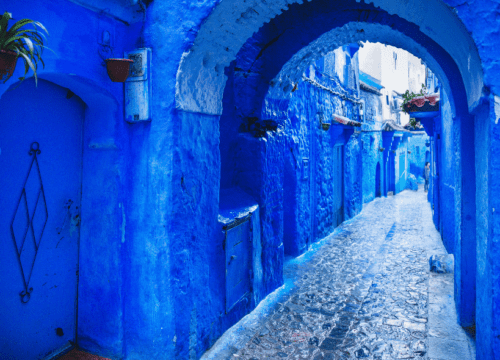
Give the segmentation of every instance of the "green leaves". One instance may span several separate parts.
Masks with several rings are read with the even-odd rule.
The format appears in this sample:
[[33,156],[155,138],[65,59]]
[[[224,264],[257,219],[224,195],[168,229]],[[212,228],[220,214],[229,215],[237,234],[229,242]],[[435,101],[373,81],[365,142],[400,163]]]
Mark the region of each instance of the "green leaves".
[[409,122],[411,127],[416,128],[419,123],[419,121],[418,121],[414,118],[410,118]]
[[[10,51],[14,52],[23,59],[25,70],[24,76],[19,79],[23,81],[30,69],[33,71],[35,80],[37,84],[37,67],[39,61],[44,68],[44,63],[41,57],[44,49],[48,48],[44,45],[44,41],[49,34],[46,28],[39,22],[28,19],[23,19],[16,22],[8,29],[8,22],[13,18],[11,13],[5,12],[0,19],[0,50]],[[33,29],[29,29],[23,28],[28,25],[32,25]]]
[[413,98],[427,95],[427,88],[424,83],[423,85],[422,83],[422,87],[419,93],[415,93],[411,92],[408,89],[402,96],[403,98],[403,102],[401,106],[400,106],[402,111],[403,111],[407,114],[409,114],[406,109],[406,104],[408,104]]

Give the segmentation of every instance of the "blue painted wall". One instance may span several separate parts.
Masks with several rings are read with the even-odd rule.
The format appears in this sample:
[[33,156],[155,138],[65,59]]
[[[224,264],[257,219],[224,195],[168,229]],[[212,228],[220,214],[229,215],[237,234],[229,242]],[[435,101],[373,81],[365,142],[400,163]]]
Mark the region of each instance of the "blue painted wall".
[[[357,214],[361,208],[361,179],[360,146],[357,136],[351,136],[354,129],[334,124],[327,130],[322,129],[320,122],[332,123],[333,115],[344,115],[355,120],[359,120],[357,105],[353,102],[342,98],[325,89],[348,94],[354,99],[357,91],[356,83],[347,79],[343,73],[339,74],[337,69],[344,71],[349,60],[353,72],[357,71],[357,55],[352,59],[347,49],[340,48],[316,62],[305,75],[314,82],[302,81],[287,102],[287,118],[283,121],[286,131],[284,211],[285,235],[284,242],[286,255],[298,255],[307,250],[310,244],[328,235],[338,225],[335,210],[341,207],[342,217],[348,219]],[[265,113],[273,114],[273,109],[283,103],[267,97]],[[343,164],[337,164],[334,152],[335,146],[341,146]],[[339,165],[343,167],[343,178],[340,182],[335,175]],[[344,199],[337,199],[338,189],[344,194]]]
[[[465,114],[458,116],[453,115],[447,101],[447,92],[442,90],[442,104],[440,116],[434,119],[421,119],[425,127],[432,136],[429,146],[431,150],[431,185],[428,197],[433,207],[435,224],[440,231],[447,250],[455,255],[455,302],[457,309],[459,323],[465,327],[475,326],[476,322],[476,206],[476,179],[477,167],[472,166],[476,161],[476,152],[473,126],[474,118]],[[480,120],[476,117],[476,122]]]
[[491,253],[492,219],[492,210],[490,185],[492,180],[490,172],[490,155],[492,139],[491,130],[495,121],[490,115],[491,109],[489,103],[485,102],[480,108],[476,116],[475,127],[475,138],[476,160],[475,164],[477,185],[476,192],[476,211],[477,261],[477,302],[476,323],[484,325],[477,328],[477,358],[491,359],[495,358],[493,345],[495,332],[494,324],[498,319],[498,312],[494,310],[495,299],[491,293],[494,286],[494,279],[491,275],[495,263],[489,261]]
[[426,162],[430,162],[430,142],[429,137],[426,133],[420,134],[416,133],[412,133],[412,136],[408,140],[408,151],[410,152],[408,155],[409,168],[409,172],[415,176],[419,182],[423,182],[424,178],[424,169]]
[[[84,347],[105,355],[122,354],[125,333],[123,304],[127,301],[124,292],[124,271],[126,260],[123,255],[124,243],[127,239],[125,232],[125,212],[128,208],[126,191],[128,176],[126,161],[128,150],[128,127],[123,120],[123,85],[110,82],[98,51],[102,31],[107,30],[111,32],[115,56],[122,56],[123,52],[135,48],[140,28],[134,25],[127,25],[109,16],[102,15],[67,1],[24,1],[8,3],[8,10],[16,19],[29,18],[39,21],[46,26],[50,34],[46,44],[54,51],[44,51],[45,69],[39,68],[39,77],[71,91],[85,103],[83,130],[83,162],[81,215],[78,326],[79,343]],[[13,77],[4,85],[0,85],[1,98],[9,96],[5,92],[22,74],[23,67],[20,61]],[[74,136],[71,126],[66,126],[66,137]],[[72,119],[62,116],[59,120],[63,123]],[[44,90],[42,86],[33,93]],[[41,251],[48,249],[42,246]]]
[[[302,26],[307,15],[313,14],[315,4],[307,5],[309,13],[298,6],[294,6],[280,18],[263,26],[261,31],[254,36],[253,40],[248,41],[246,46],[254,52],[253,56],[241,56],[242,62],[241,73],[253,69],[245,76],[239,73],[237,82],[243,84],[246,79],[257,79],[253,81],[248,81],[249,86],[236,93],[238,99],[254,97],[253,102],[235,100],[237,116],[241,116],[237,121],[244,121],[244,118],[252,116],[259,117],[268,85],[290,54],[295,54],[300,48],[302,43],[309,43],[308,36],[314,39],[322,32],[320,25],[315,31],[305,32],[303,28],[309,28],[314,30],[314,26]],[[495,63],[497,47],[488,45],[498,43],[495,39],[497,25],[494,14],[495,5],[491,2],[472,1],[465,3],[449,0],[447,4],[457,7],[458,16],[462,19],[476,41],[483,60],[487,83],[495,89],[495,81],[498,77],[499,66]],[[159,64],[161,75],[168,79],[172,79],[176,70],[180,53],[188,48],[198,25],[184,27],[179,30],[178,25],[172,25],[180,34],[168,39],[166,45],[158,48],[163,58],[174,58],[173,63]],[[183,18],[183,12],[188,13],[194,24],[199,24],[212,8],[213,3],[207,2],[196,6],[188,12],[183,6],[167,8],[154,2],[150,10],[151,18]],[[453,96],[455,104],[466,104],[464,93],[459,84],[460,75],[452,61],[429,41],[424,38],[421,42],[429,49],[446,70],[449,78],[453,80],[455,86]],[[442,144],[437,146],[439,156],[443,155],[443,168],[437,172],[443,176],[435,188],[443,191],[445,184],[451,186],[456,182],[443,172],[450,171],[452,162],[450,154],[453,138],[446,130],[441,140]],[[442,195],[443,206],[450,209],[452,214],[456,214],[456,200],[448,195]],[[173,84],[158,90],[167,99],[171,99]],[[153,38],[164,34],[159,25],[152,25],[150,29]],[[295,23],[296,29],[279,36],[282,28]],[[172,113],[166,111],[159,117],[167,123]],[[410,25],[404,31],[411,36],[418,31]],[[448,239],[457,225],[454,220],[452,227],[446,231]],[[256,69],[267,63],[271,65],[260,73]],[[282,113],[276,113],[276,118],[285,119]],[[487,26],[483,26],[482,15],[485,15]],[[163,110],[168,108],[168,104],[157,107]],[[438,205],[438,214],[445,214]],[[282,112],[288,105],[278,107]],[[280,99],[279,103],[286,103],[287,99]],[[487,272],[486,276],[492,276],[493,272]],[[439,190],[432,193],[440,196]],[[258,80],[259,76],[263,76],[262,81]],[[175,48],[173,56],[170,52]],[[324,15],[330,21],[331,17]],[[488,316],[492,319],[491,311]],[[188,39],[182,41],[183,36]],[[288,153],[285,146],[284,153]]]
[[[440,155],[441,162],[438,164],[440,177],[440,216],[442,227],[442,232],[443,242],[448,252],[453,253],[455,241],[455,226],[456,222],[455,209],[455,157],[455,146],[458,146],[454,138],[454,124],[449,103],[444,100],[441,110],[441,133],[438,139],[440,147]],[[446,93],[443,91],[441,96],[445,99],[447,98]]]
[[[467,98],[459,69],[451,57],[412,23],[368,4],[317,1],[293,6],[266,24],[254,35],[241,34],[243,47],[234,65],[234,76],[226,72],[234,86],[233,95],[224,98],[224,113],[221,117],[175,111],[175,81],[183,53],[191,48],[200,26],[219,2],[173,2],[154,1],[148,6],[144,24],[140,13],[131,24],[118,19],[120,15],[92,11],[68,1],[28,1],[8,3],[8,10],[17,18],[33,18],[47,26],[51,34],[48,44],[56,53],[46,52],[46,69],[40,71],[40,77],[74,92],[86,104],[83,137],[82,213],[80,255],[79,314],[79,344],[84,348],[108,357],[181,359],[200,356],[224,330],[251,308],[252,303],[228,316],[221,313],[223,301],[220,292],[220,225],[218,220],[221,189],[239,186],[258,203],[261,228],[263,286],[255,293],[254,302],[281,284],[285,234],[284,204],[297,204],[295,233],[301,238],[292,252],[300,253],[307,243],[308,210],[315,206],[306,200],[307,188],[300,172],[303,163],[293,168],[288,145],[293,145],[294,154],[307,154],[308,148],[300,137],[312,136],[311,129],[302,125],[309,118],[290,114],[290,124],[299,141],[288,137],[287,129],[257,138],[239,132],[241,124],[247,124],[249,116],[260,118],[266,101],[280,104],[267,119],[288,120],[289,98],[265,99],[270,82],[288,60],[301,49],[326,31],[360,19],[360,8],[365,11],[363,21],[387,24],[418,41],[441,65],[450,81],[455,112],[445,106],[433,137],[436,170],[431,191],[436,222],[450,251],[465,253],[468,227],[464,226],[468,215],[477,217],[477,304],[478,358],[491,359],[500,356],[498,293],[497,240],[500,224],[494,208],[499,208],[498,180],[498,100],[500,71],[498,37],[497,4],[494,0],[444,1],[453,7],[476,43],[484,71],[485,95],[475,117],[477,192],[472,202],[478,206],[475,212],[461,192],[472,191],[460,182],[460,174],[464,175],[465,129]],[[112,32],[115,57],[141,45],[153,48],[153,123],[129,125],[123,121],[123,85],[109,82],[99,54],[99,40],[104,29]],[[345,138],[345,181],[346,218],[355,215],[372,196],[372,174],[382,156],[384,185],[388,187],[387,165],[390,161],[389,149],[376,155],[377,141],[386,147],[384,138],[362,134]],[[401,187],[399,156],[393,156],[394,188]],[[284,198],[281,188],[300,186],[295,199]],[[317,171],[328,166],[323,158],[315,168],[312,157],[308,167]],[[309,85],[300,84],[295,93],[312,91]],[[299,114],[314,113],[312,106],[304,105]],[[321,220],[319,233],[326,233],[330,227]],[[102,4],[102,8],[116,8],[115,1]],[[245,161],[231,163],[230,153]],[[15,80],[0,87],[2,95]],[[20,65],[13,78],[22,75]],[[335,107],[332,100],[324,112]],[[290,109],[300,109],[299,104],[291,104]],[[400,155],[403,148],[395,147],[395,151]],[[468,283],[457,276],[461,284]]]
[[[3,274],[1,304],[3,310],[0,319],[0,357],[15,359],[33,359],[43,358],[54,350],[68,346],[70,341],[75,341],[76,325],[76,311],[79,229],[81,201],[82,151],[82,132],[86,104],[76,96],[67,99],[67,89],[39,79],[37,88],[33,79],[29,79],[5,93],[0,100],[0,146],[2,150],[0,158],[0,183],[3,190],[0,202],[3,210],[0,225],[2,239],[0,268]],[[35,163],[31,163],[34,153],[29,151],[32,147],[40,150]],[[27,215],[32,219],[34,234],[28,228]],[[21,298],[18,294],[27,290],[32,293]],[[11,220],[13,225],[14,244],[10,228]],[[62,334],[56,334],[56,328],[61,328]],[[39,245],[37,253],[33,239]],[[37,195],[43,185],[43,194]],[[16,252],[20,251],[20,264]],[[26,179],[25,192],[21,194]]]
[[376,197],[377,185],[377,178],[376,174],[377,170],[377,165],[380,169],[380,187],[379,191],[383,194],[383,184],[385,180],[383,168],[383,151],[379,151],[383,147],[381,139],[382,137],[380,130],[371,132],[362,133],[362,147],[363,151],[362,156],[362,169],[363,203],[371,202]]

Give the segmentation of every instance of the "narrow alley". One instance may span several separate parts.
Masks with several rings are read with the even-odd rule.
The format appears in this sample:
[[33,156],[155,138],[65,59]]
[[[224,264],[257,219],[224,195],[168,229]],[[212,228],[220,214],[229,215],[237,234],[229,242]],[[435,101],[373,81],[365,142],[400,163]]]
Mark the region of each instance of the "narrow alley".
[[285,285],[273,294],[252,313],[230,329],[201,359],[241,359],[250,360],[273,359],[403,359],[462,360],[475,359],[474,342],[457,323],[453,293],[453,274],[438,274],[429,272],[429,259],[431,255],[447,253],[432,222],[432,211],[421,186],[419,191],[405,191],[397,195],[378,199],[366,205],[361,214],[343,224],[310,251],[296,259],[289,260],[285,266]]
[[0,269],[0,360],[184,360],[349,359],[500,360],[500,35],[500,0],[22,0],[7,1],[0,17]]

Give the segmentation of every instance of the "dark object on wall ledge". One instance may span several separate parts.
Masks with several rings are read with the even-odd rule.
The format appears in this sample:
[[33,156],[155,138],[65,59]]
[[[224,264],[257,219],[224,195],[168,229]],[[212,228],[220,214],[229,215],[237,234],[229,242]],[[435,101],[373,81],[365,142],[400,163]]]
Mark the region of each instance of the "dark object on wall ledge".
[[333,123],[343,125],[355,127],[361,127],[361,123],[357,121],[355,121],[340,115],[334,115],[333,118]]
[[107,71],[108,75],[113,82],[125,82],[129,75],[130,65],[134,61],[130,59],[118,58],[110,58],[106,59],[106,63]]
[[320,126],[324,131],[328,131],[331,125],[331,123],[329,123],[323,122],[320,118]]
[[261,120],[256,117],[250,117],[246,118],[240,128],[240,132],[249,132],[255,137],[264,137],[267,131],[278,131],[278,123],[272,119]]
[[0,50],[0,81],[6,82],[13,74],[16,67],[18,57],[16,53],[12,51]]

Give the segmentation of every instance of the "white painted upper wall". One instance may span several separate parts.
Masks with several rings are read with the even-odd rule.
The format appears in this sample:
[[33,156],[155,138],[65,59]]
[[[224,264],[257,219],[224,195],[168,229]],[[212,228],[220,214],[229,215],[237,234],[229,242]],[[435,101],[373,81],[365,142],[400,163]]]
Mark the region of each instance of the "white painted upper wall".
[[[366,42],[359,51],[360,67],[360,71],[370,75],[381,81],[382,88],[382,120],[385,121],[391,119],[397,122],[397,115],[391,110],[393,99],[393,91],[402,94],[409,90],[413,92],[419,92],[421,88],[421,84],[425,82],[425,66],[420,59],[407,51],[390,45]],[[403,112],[399,112],[401,126],[409,122],[409,116]]]
[[359,60],[359,69],[366,74],[370,75],[376,79],[381,80],[382,76],[381,61],[381,48],[380,44],[368,42],[365,42],[358,52]]
[[422,84],[426,84],[426,67],[421,59],[417,57],[410,53],[408,55],[408,60],[409,72],[408,76],[409,86],[409,90],[415,93],[419,92],[422,88]]

